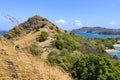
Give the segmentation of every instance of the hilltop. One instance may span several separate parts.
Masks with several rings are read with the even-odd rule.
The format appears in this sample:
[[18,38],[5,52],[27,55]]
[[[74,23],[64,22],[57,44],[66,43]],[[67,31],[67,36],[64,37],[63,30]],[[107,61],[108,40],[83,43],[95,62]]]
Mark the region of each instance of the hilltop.
[[[20,24],[12,29],[1,37],[0,38],[0,60],[1,65],[0,70],[0,76],[2,79],[11,80],[15,79],[18,80],[31,80],[29,79],[36,80],[67,80],[80,79],[84,80],[86,79],[83,74],[84,71],[80,72],[80,73],[75,69],[80,69],[83,67],[83,70],[86,70],[86,75],[88,74],[87,71],[89,71],[85,68],[85,65],[88,65],[89,61],[92,61],[93,63],[92,67],[87,67],[90,69],[96,69],[96,66],[101,72],[101,68],[97,65],[103,66],[102,70],[106,73],[99,76],[104,76],[108,79],[106,76],[111,76],[117,74],[115,79],[118,79],[119,74],[119,66],[115,67],[114,65],[119,65],[119,60],[113,60],[117,62],[114,63],[111,59],[113,58],[108,54],[106,53],[105,49],[113,48],[113,44],[115,44],[117,40],[111,39],[91,39],[76,35],[73,33],[68,32],[64,30],[63,30],[55,25],[47,19],[37,15],[35,15],[27,20],[26,22]],[[79,67],[79,65],[83,66],[81,68],[76,68]],[[94,80],[97,78],[93,79],[92,78],[91,76],[91,80]],[[114,72],[117,70],[118,68],[118,72]],[[92,70],[94,75],[95,74],[93,70]],[[97,61],[97,63],[95,62],[93,61]],[[84,62],[79,62],[82,61]],[[78,73],[80,74],[79,76]]]
[[113,29],[100,27],[83,27],[79,29],[75,29],[70,32],[83,32],[92,33],[105,34],[112,34],[119,35],[120,33],[120,29]]

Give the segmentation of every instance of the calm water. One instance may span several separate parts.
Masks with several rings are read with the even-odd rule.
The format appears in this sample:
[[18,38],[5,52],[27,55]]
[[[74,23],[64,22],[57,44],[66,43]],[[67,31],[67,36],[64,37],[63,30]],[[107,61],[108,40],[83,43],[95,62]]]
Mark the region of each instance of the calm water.
[[112,55],[116,55],[119,59],[120,57],[120,46],[115,46],[115,49],[119,51],[109,52],[111,56]]
[[115,38],[120,37],[120,35],[108,35],[100,34],[92,33],[80,32],[76,32],[76,34],[86,37],[91,38]]
[[115,46],[115,49],[120,51],[120,46]]
[[109,52],[109,54],[113,56],[114,55],[116,55],[119,59],[120,57],[120,51],[115,51],[117,52]]
[[2,35],[6,33],[8,31],[0,31],[0,35]]

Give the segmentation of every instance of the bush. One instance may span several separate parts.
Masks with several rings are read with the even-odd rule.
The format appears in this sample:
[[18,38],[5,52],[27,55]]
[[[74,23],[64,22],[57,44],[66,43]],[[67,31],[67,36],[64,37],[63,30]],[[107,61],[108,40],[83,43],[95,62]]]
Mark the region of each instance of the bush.
[[30,50],[31,54],[35,56],[40,55],[40,51],[38,46],[34,44],[33,43],[30,47]]
[[19,49],[20,47],[21,46],[17,45],[16,44],[15,49]]
[[42,32],[36,39],[37,41],[42,42],[46,40],[47,40],[48,36],[49,36],[47,32]]
[[120,74],[113,65],[108,59],[101,57],[93,55],[84,55],[84,56],[79,58],[79,59],[74,65],[72,69],[73,73],[73,77],[76,78],[78,79],[76,80],[119,80],[120,78],[119,74]]
[[56,40],[55,43],[55,47],[60,50],[64,49],[63,48],[63,44],[62,41],[58,40]]
[[56,29],[57,33],[61,33],[61,32],[58,28],[57,31]]
[[39,31],[39,30],[41,26],[39,24],[38,26],[34,27],[34,31],[36,32]]
[[113,45],[117,42],[115,41],[117,40],[108,38],[106,39],[102,39],[96,38],[93,40],[95,40],[97,44],[96,43],[97,46],[101,44],[107,48],[105,49],[113,49],[115,47]]
[[63,48],[68,49],[70,51],[74,51],[76,49],[77,45],[76,41],[70,36],[67,34],[63,34],[65,35],[59,35],[55,38],[57,39],[55,43],[56,48],[61,50]]
[[53,52],[48,55],[48,60],[51,64],[52,65],[57,65],[61,67],[65,70],[67,71],[71,71],[71,69],[74,63],[78,60],[79,54],[73,53],[69,53],[67,49],[63,49],[60,51],[60,55],[58,52]]
[[41,19],[44,21],[48,21],[48,19],[46,18]]
[[48,27],[52,30],[54,29],[54,26],[52,26]]
[[31,24],[33,20],[31,19],[33,18],[29,18],[28,21],[30,24]]

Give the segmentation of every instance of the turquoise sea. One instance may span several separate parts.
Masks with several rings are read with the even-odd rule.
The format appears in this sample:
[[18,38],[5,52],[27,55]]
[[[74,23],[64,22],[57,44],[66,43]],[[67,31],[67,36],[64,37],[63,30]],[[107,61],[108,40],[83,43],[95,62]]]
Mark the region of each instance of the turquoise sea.
[[119,59],[120,57],[120,51],[116,51],[114,52],[110,52],[108,53],[113,56],[116,55]]
[[119,59],[120,57],[120,46],[115,46],[115,49],[119,51],[117,51],[109,52],[110,55],[116,55]]
[[80,32],[78,32],[74,33],[85,37],[92,38],[115,38],[120,37],[120,35],[110,35],[100,34],[92,33]]

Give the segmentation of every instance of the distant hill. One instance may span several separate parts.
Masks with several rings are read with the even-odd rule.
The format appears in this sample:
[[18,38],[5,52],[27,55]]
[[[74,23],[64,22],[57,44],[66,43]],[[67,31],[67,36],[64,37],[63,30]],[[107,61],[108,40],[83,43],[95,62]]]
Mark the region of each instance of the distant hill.
[[83,32],[92,33],[105,34],[116,34],[114,35],[120,34],[120,29],[113,29],[100,27],[83,27],[79,29],[75,29],[70,32]]

